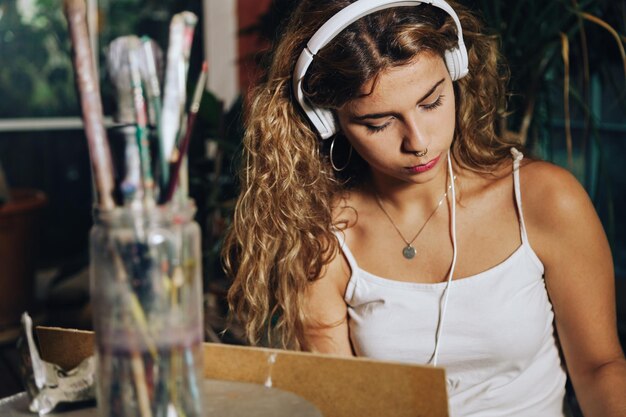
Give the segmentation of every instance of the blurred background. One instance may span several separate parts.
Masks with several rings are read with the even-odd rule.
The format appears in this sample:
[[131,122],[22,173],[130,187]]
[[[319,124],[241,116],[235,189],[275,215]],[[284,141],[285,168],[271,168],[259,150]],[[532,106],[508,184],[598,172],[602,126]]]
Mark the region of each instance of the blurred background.
[[[27,309],[38,324],[89,329],[91,321],[88,290],[87,245],[92,213],[92,191],[89,158],[75,88],[67,26],[59,0],[0,0],[0,398],[21,390],[13,348],[18,328],[15,315]],[[626,178],[623,171],[626,160],[626,2],[622,0],[461,0],[482,16],[490,33],[498,37],[511,72],[509,111],[506,134],[518,136],[536,155],[569,169],[587,189],[600,215],[611,244],[615,264],[619,328],[622,341],[626,339]],[[120,35],[149,35],[166,51],[170,18],[176,13],[188,9],[199,17],[190,59],[189,80],[195,82],[204,59],[209,60],[209,75],[191,144],[189,159],[190,192],[198,207],[196,219],[202,227],[207,340],[244,344],[238,328],[225,329],[227,279],[223,275],[218,256],[221,242],[237,192],[236,170],[242,131],[241,117],[249,89],[263,76],[271,43],[280,33],[280,27],[298,0],[87,0],[91,42],[97,59],[107,125],[115,111],[114,90],[104,65],[107,44]],[[10,203],[1,204],[3,182],[14,197]]]

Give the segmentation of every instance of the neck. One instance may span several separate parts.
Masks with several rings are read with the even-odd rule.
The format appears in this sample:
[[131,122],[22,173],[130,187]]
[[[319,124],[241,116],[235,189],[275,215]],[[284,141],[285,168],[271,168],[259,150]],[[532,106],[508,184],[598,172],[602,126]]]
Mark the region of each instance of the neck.
[[429,180],[422,183],[415,183],[395,180],[383,175],[372,175],[371,185],[374,196],[376,195],[389,207],[396,213],[405,213],[409,212],[413,213],[431,210],[441,199],[447,190],[450,183],[448,172],[448,161],[444,159],[438,169],[437,173]]

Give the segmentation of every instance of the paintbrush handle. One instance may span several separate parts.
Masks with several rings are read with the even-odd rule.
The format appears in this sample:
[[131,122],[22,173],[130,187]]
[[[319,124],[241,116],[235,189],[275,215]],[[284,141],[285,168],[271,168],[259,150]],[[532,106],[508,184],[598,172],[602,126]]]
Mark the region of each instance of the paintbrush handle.
[[181,165],[187,153],[191,137],[204,90],[208,74],[208,62],[204,62],[196,84],[187,122],[187,126],[184,137],[176,154],[171,171],[171,175],[169,180],[167,189],[164,198],[161,200],[164,204],[170,201],[178,184],[180,173]]
[[185,83],[184,76],[179,69],[179,65],[183,61],[184,32],[184,21],[181,14],[175,14],[172,19],[170,25],[165,77],[163,92],[163,99],[161,112],[160,137],[160,142],[161,172],[163,184],[167,184],[170,179],[168,162],[176,143],[177,135],[179,131],[181,119],[184,112],[185,94]]
[[141,159],[141,170],[146,204],[150,205],[154,204],[154,182],[152,174],[150,151],[148,136],[146,104],[144,98],[138,59],[139,49],[137,48],[129,51],[129,58],[131,78],[131,83],[133,91],[136,126],[137,143]]
[[96,188],[98,197],[98,205],[103,209],[112,209],[115,205],[112,195],[114,187],[114,180],[111,155],[103,122],[103,113],[100,92],[90,45],[86,20],[86,6],[84,0],[64,0],[64,10],[67,20],[73,47],[73,63],[77,85],[79,91],[82,113]]
[[162,198],[162,203],[166,203],[171,200],[179,182],[180,171],[184,157],[186,156],[197,113],[189,113],[185,135],[176,154],[176,157],[173,163],[170,172],[170,178],[168,184],[167,190],[163,199]]
[[89,43],[89,35],[87,29],[86,13],[87,9],[84,0],[65,0],[64,6],[73,47],[72,55],[77,86],[80,96],[81,106],[89,150],[98,197],[98,205],[103,209],[112,209],[115,205],[112,194],[114,186],[113,173],[113,164],[111,160],[111,154],[104,125],[104,119],[97,76]]

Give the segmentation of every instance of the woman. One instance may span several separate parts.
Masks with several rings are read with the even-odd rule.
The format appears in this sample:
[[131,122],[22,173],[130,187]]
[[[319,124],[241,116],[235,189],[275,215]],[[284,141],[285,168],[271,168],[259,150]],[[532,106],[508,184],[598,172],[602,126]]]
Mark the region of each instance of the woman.
[[234,277],[229,299],[253,343],[278,341],[284,347],[343,355],[358,355],[445,367],[452,415],[561,416],[566,368],[586,416],[626,416],[626,362],[616,334],[612,261],[605,234],[589,199],[575,179],[563,169],[541,161],[522,159],[522,146],[498,131],[504,112],[504,75],[493,38],[483,35],[478,20],[462,6],[437,0],[432,4],[394,6],[394,1],[302,0],[281,35],[266,82],[255,90],[247,121],[240,195],[224,253],[227,271]]

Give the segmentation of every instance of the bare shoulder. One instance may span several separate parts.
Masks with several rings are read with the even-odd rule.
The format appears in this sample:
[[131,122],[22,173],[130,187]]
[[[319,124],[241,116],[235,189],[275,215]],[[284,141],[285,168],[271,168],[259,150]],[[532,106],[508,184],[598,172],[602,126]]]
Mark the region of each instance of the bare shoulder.
[[530,221],[544,227],[557,226],[575,219],[581,220],[580,215],[589,214],[589,210],[595,214],[587,192],[574,176],[568,170],[548,162],[531,160],[521,165],[520,171],[520,183],[525,217]]
[[[526,159],[522,161],[520,169],[520,176],[522,187],[526,186],[530,186],[535,190],[539,192],[552,193],[562,190],[566,195],[568,191],[574,193],[582,191],[585,194],[584,190],[576,178],[566,169],[552,163],[540,160]],[[531,189],[527,191],[533,192]]]
[[592,203],[585,189],[571,173],[565,169],[547,162],[531,160],[521,165],[520,171],[520,182],[524,219],[526,223],[529,237],[532,245],[541,257],[541,253],[547,254],[554,253],[557,247],[563,247],[564,240],[589,239],[592,235],[594,240],[604,240],[602,226]]
[[[338,243],[334,248],[329,261],[323,268],[320,275],[310,286],[310,291],[323,293],[323,296],[328,296],[330,291],[334,293],[339,293],[343,297],[348,280],[351,273],[349,265],[344,255],[340,246],[340,242],[336,242]],[[336,234],[341,235],[345,238],[345,234],[356,221],[356,212],[352,206],[352,201],[355,197],[349,192],[345,192],[340,195],[336,196],[333,202],[332,219],[334,229],[336,230]]]
[[338,244],[337,248],[330,261],[323,269],[318,281],[327,281],[325,285],[337,290],[343,298],[343,295],[349,279],[351,275],[351,269],[344,255],[340,246]]

